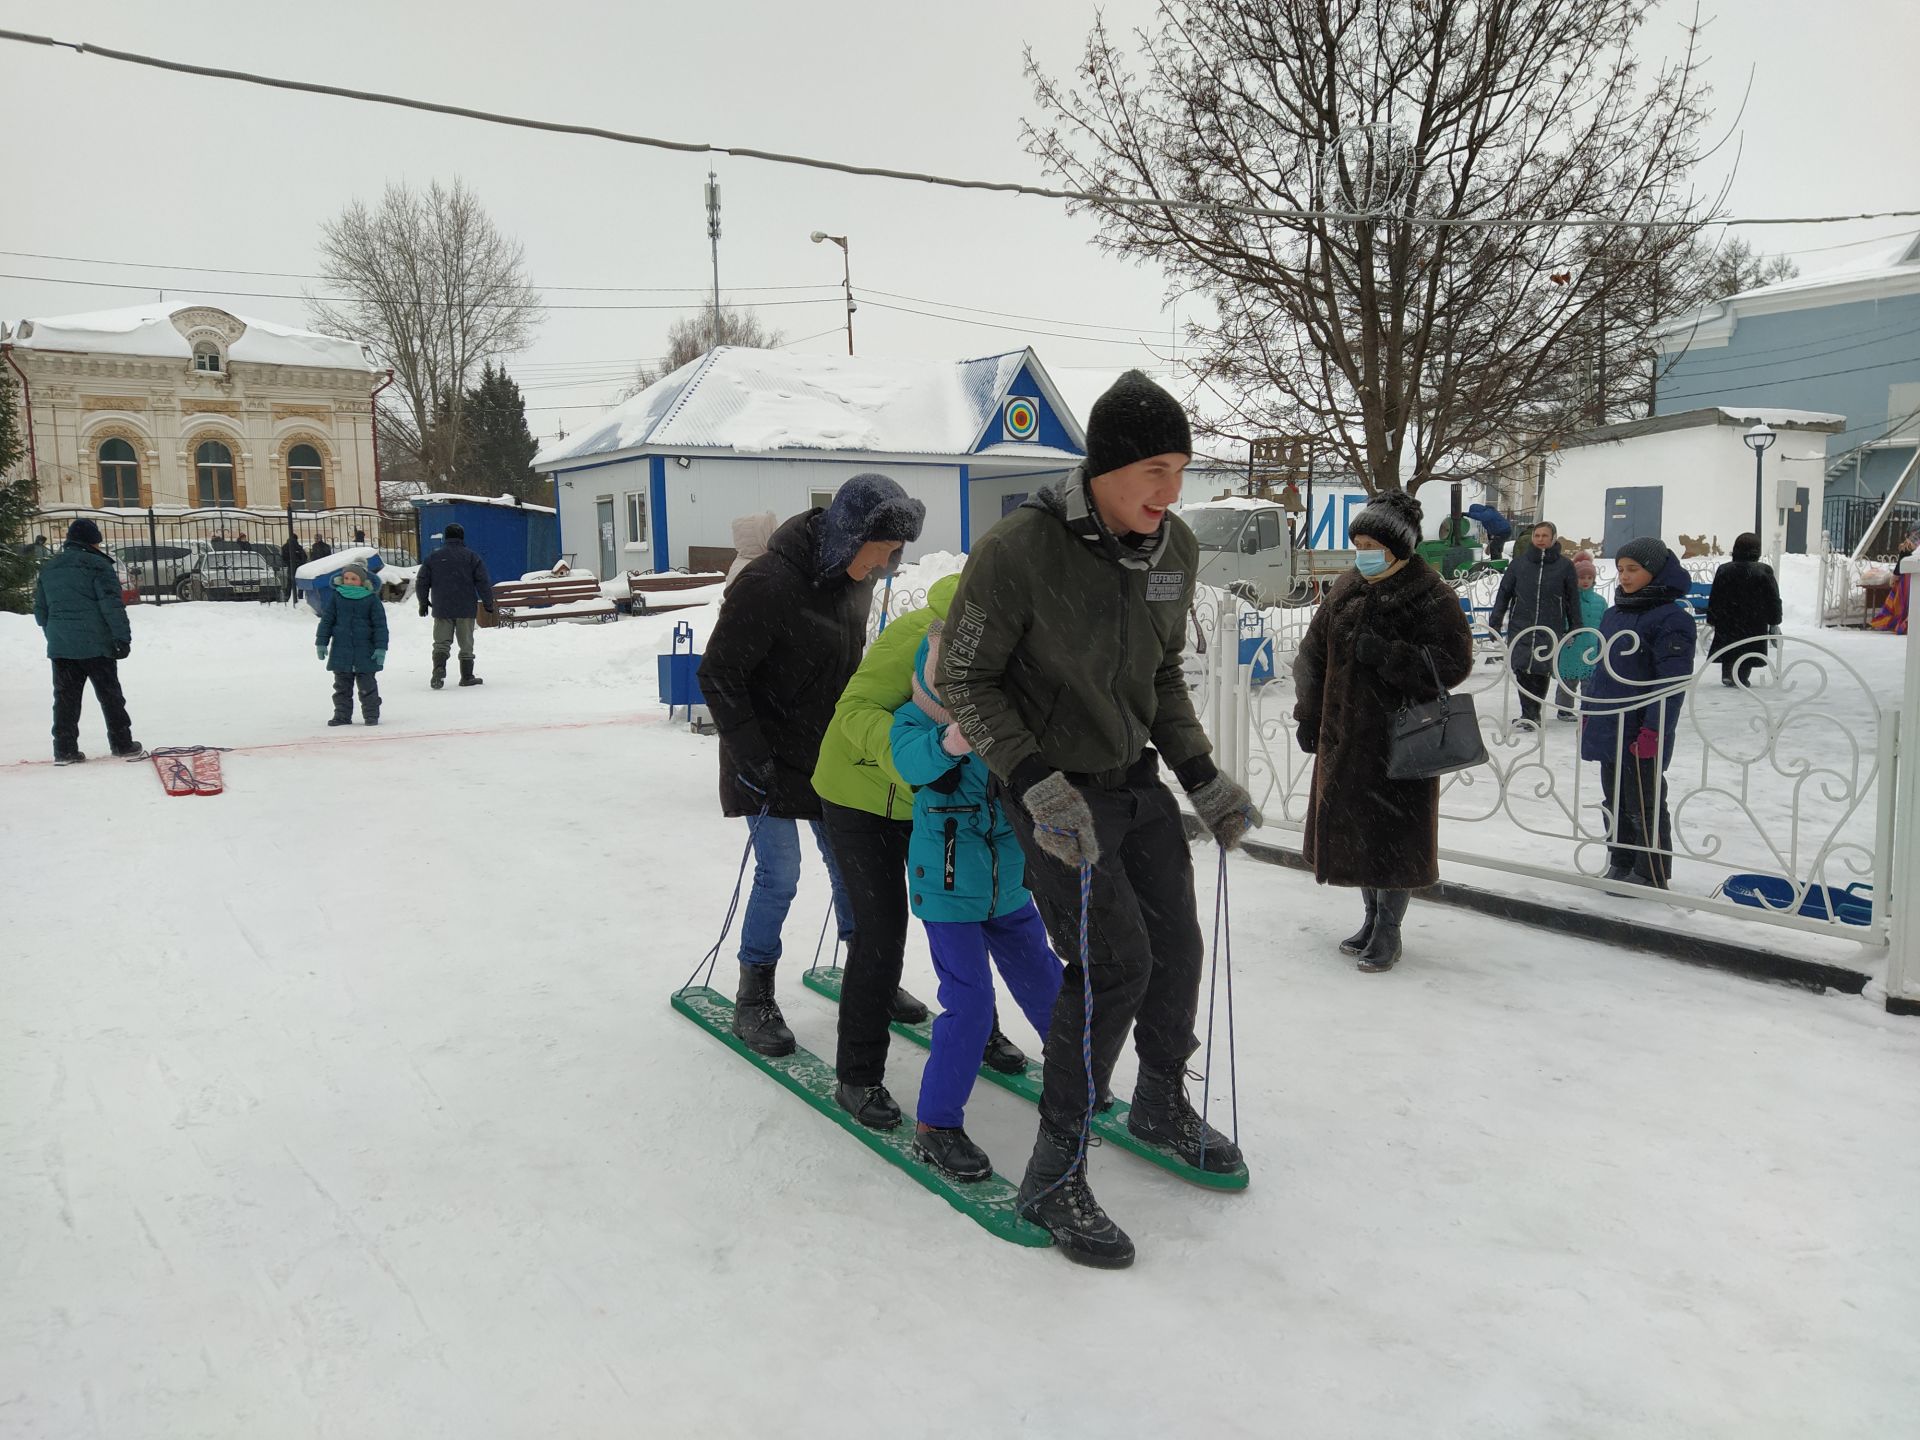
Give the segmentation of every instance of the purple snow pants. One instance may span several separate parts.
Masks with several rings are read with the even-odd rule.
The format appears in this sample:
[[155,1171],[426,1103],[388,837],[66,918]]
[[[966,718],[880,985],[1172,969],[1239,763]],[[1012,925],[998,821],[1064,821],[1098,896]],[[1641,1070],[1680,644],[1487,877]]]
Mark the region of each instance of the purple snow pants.
[[1051,950],[1040,914],[1031,901],[1022,909],[986,922],[924,922],[936,971],[941,1012],[934,1021],[931,1052],[924,1071],[917,1109],[918,1121],[938,1129],[960,1127],[993,1022],[994,991],[989,959],[997,967],[1016,1003],[1040,1035],[1047,1034],[1062,981],[1063,964]]

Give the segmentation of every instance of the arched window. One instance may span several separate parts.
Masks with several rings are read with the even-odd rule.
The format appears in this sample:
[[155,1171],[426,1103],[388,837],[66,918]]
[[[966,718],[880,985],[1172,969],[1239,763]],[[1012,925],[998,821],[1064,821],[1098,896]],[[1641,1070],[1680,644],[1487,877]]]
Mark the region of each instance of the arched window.
[[193,351],[193,364],[196,371],[211,373],[220,373],[223,369],[220,349],[214,342],[203,340],[194,344]]
[[137,507],[139,503],[139,474],[136,453],[127,440],[120,438],[109,438],[101,444],[98,452],[101,504],[106,507]]
[[217,441],[207,441],[198,446],[195,452],[195,469],[197,484],[198,505],[202,507],[226,506],[235,504],[235,473],[232,453],[226,445]]
[[324,473],[317,449],[312,445],[300,444],[292,447],[287,456],[288,478],[288,498],[290,507],[295,509],[320,510],[325,508],[324,485]]

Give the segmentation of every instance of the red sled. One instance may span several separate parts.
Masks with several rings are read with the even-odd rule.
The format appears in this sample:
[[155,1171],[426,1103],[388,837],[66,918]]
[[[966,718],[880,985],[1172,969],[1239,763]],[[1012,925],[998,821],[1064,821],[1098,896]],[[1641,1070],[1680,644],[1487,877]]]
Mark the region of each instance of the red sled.
[[168,747],[151,751],[150,756],[168,796],[215,795],[222,793],[223,789],[219,747],[196,746],[192,747]]

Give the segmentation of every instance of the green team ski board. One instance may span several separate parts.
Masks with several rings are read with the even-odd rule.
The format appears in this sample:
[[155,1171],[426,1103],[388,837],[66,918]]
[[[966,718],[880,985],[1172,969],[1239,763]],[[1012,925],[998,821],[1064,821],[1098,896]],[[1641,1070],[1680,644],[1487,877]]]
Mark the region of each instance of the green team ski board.
[[996,1236],[1016,1244],[1038,1248],[1053,1244],[1048,1230],[1018,1216],[1016,1204],[1017,1185],[996,1174],[981,1182],[958,1183],[920,1157],[913,1148],[914,1122],[909,1114],[894,1131],[874,1131],[860,1124],[834,1101],[835,1079],[833,1067],[803,1047],[778,1059],[757,1054],[731,1033],[734,1002],[709,987],[691,987],[672,996],[673,1007],[755,1067],[763,1071],[899,1169]]
[[[1217,1173],[1202,1171],[1182,1160],[1172,1149],[1140,1139],[1125,1126],[1130,1106],[1116,1098],[1106,1110],[1095,1114],[1091,1132],[1100,1139],[1159,1166],[1198,1186],[1226,1190],[1242,1190],[1248,1186],[1250,1176],[1243,1160],[1233,1171]],[[1023,1073],[1004,1074],[982,1064],[980,1077],[1037,1105],[1041,1097],[1043,1072],[1040,1062],[1030,1059]],[[837,967],[821,967],[805,971],[802,979],[806,987],[839,1004],[844,971]],[[924,1048],[931,1048],[932,1016],[917,1026],[893,1021],[890,1030]]]

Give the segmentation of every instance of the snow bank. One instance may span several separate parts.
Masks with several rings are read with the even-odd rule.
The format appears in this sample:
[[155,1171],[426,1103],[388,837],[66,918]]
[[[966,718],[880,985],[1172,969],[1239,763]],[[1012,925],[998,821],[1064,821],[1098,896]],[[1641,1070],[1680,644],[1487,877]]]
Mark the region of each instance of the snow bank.
[[[296,569],[295,574],[297,580],[312,580],[331,575],[349,564],[357,564],[363,568],[378,552],[374,546],[353,546],[335,551],[317,560],[311,560]],[[388,570],[385,566],[378,574],[383,583],[388,582]],[[417,572],[417,567],[409,567],[409,578]]]
[[457,503],[519,509],[548,514],[556,513],[553,508],[524,502],[505,494],[495,497],[485,497],[447,492],[432,492],[410,498],[410,503],[416,505],[432,503]]

